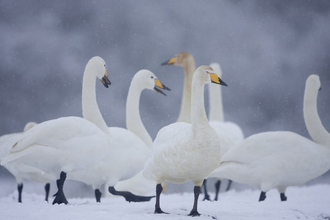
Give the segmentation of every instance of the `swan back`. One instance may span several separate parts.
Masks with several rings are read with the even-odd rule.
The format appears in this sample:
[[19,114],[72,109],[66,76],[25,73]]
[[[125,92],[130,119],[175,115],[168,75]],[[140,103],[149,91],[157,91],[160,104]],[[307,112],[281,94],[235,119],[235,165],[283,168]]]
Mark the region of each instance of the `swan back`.
[[25,126],[23,130],[24,132],[30,129],[36,125],[38,124],[34,122],[28,122]]
[[330,147],[330,135],[326,129],[324,127],[319,117],[317,109],[317,99],[318,91],[320,90],[321,86],[319,76],[312,74],[307,78],[304,96],[304,118],[307,129],[310,135],[315,142],[319,144],[325,145]]

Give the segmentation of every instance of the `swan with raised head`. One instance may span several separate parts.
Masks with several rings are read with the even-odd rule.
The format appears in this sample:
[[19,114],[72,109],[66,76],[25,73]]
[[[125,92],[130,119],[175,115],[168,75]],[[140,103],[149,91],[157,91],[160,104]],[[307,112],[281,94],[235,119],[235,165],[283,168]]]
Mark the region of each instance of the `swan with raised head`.
[[204,85],[212,82],[217,84],[226,85],[214,72],[210,66],[200,66],[195,72],[193,77],[191,98],[191,124],[183,122],[177,122],[169,125],[163,128],[159,131],[155,140],[152,146],[153,150],[152,156],[145,164],[143,175],[147,178],[156,182],[156,198],[155,213],[164,213],[160,207],[160,195],[162,191],[161,183],[165,181],[176,183],[183,183],[189,181],[194,182],[194,205],[189,215],[194,216],[200,215],[197,210],[197,204],[201,186],[205,177],[213,171],[218,166],[220,159],[220,141],[215,131],[209,124],[206,115],[204,105]]
[[104,183],[108,188],[109,192],[114,195],[124,196],[127,201],[140,202],[148,201],[155,196],[137,196],[126,190],[131,190],[133,187],[122,189],[126,191],[117,191],[119,188],[115,189],[115,185],[120,181],[128,180],[142,171],[144,164],[151,155],[150,141],[152,143],[151,139],[140,119],[138,106],[139,102],[140,94],[145,87],[155,90],[164,94],[160,89],[169,89],[161,83],[153,73],[147,70],[141,70],[133,78],[128,96],[127,105],[127,116],[128,120],[127,127],[133,131],[122,128],[114,127],[109,127],[110,132],[112,137],[111,140],[112,147],[107,157],[106,157],[94,166],[86,170],[84,170],[73,172],[68,175],[68,179],[78,180],[90,185],[94,188],[95,192],[96,201],[100,202],[101,195],[100,188]]
[[[209,122],[212,127],[217,133],[219,137],[221,144],[221,154],[223,155],[227,150],[243,141],[244,139],[244,135],[242,129],[235,123],[228,121],[224,121],[224,114],[222,100],[222,92],[220,87],[214,84],[209,84]],[[215,175],[210,177],[216,177],[217,179],[215,186],[215,196],[214,200],[217,201],[222,178]],[[221,79],[222,73],[220,65],[217,63],[213,63],[209,65]],[[203,184],[204,188],[204,200],[211,200],[208,194],[206,185],[207,181],[205,180]],[[230,179],[227,186],[226,191],[228,191],[231,185],[232,181]]]
[[182,122],[191,123],[191,90],[193,75],[196,69],[195,62],[193,57],[190,53],[186,52],[181,52],[162,64],[163,65],[175,65],[183,67],[184,71],[184,81],[183,92],[182,96],[181,107],[179,115],[177,122]]
[[[154,90],[164,95],[167,95],[161,91],[160,88],[170,90],[170,89],[163,85],[151,71],[144,69],[137,72],[134,76],[131,82],[128,93],[126,105],[126,125],[127,129],[135,134],[143,140],[145,144],[149,147],[150,151],[149,157],[151,154],[152,150],[151,146],[153,141],[145,127],[142,122],[140,115],[139,107],[140,97],[143,90],[146,89]],[[155,182],[147,179],[144,176],[143,178],[142,171],[133,177],[127,180],[118,182],[115,186],[116,190],[123,191],[128,191],[138,195],[153,195],[155,187]]]
[[224,177],[240,183],[248,184],[261,190],[259,201],[265,200],[266,196],[266,192],[273,188],[277,189],[280,194],[281,201],[287,201],[285,193],[287,187],[300,185],[321,175],[328,171],[330,167],[330,135],[323,126],[317,111],[317,96],[321,84],[318,75],[310,75],[306,82],[304,97],[304,120],[309,133],[313,140],[312,141],[295,133],[287,131],[266,132],[253,135],[247,138],[240,144],[228,150],[222,157],[220,166],[214,172]]
[[[244,136],[242,131],[238,125],[231,122],[223,122],[224,118],[223,113],[222,98],[221,89],[216,85],[210,84],[209,87],[210,109],[210,113],[209,118],[210,124],[216,131],[221,141],[222,153],[229,149],[230,147],[244,139]],[[191,85],[194,71],[196,67],[194,57],[188,52],[181,52],[162,64],[163,65],[175,65],[183,67],[184,71],[184,86],[180,113],[179,117],[177,121],[181,121],[185,122],[190,123],[191,99]],[[215,72],[221,77],[222,71],[221,73],[220,65],[214,62],[210,68],[214,68]],[[215,200],[217,200],[221,181],[220,177],[215,176],[218,180],[215,185],[216,191]],[[204,188],[204,200],[211,200],[207,191],[206,178],[203,184]],[[230,179],[226,190],[229,190],[231,183]]]
[[[54,176],[43,173],[42,175],[42,171],[32,167],[23,164],[12,162],[13,163],[8,163],[4,165],[5,168],[12,174],[13,174],[17,183],[18,197],[18,202],[21,203],[22,201],[22,197],[23,183],[24,179],[31,180],[40,183],[45,183],[45,200],[48,201],[50,186],[50,182],[54,181],[56,180]],[[0,158],[5,157],[9,152],[11,147],[22,137],[23,133],[16,133],[4,135],[0,137]],[[38,123],[32,122],[28,122],[24,128],[24,132],[35,126]]]
[[67,173],[88,168],[94,165],[107,156],[112,145],[111,143],[110,132],[99,110],[96,100],[96,92],[95,90],[96,78],[99,78],[106,88],[111,84],[107,76],[106,63],[101,57],[93,57],[88,62],[85,69],[83,78],[82,101],[83,114],[84,118],[78,117],[65,117],[52,120],[46,121],[35,126],[24,133],[19,141],[17,141],[11,149],[9,154],[2,159],[1,165],[13,162],[23,164],[41,170],[43,174],[53,175],[57,181],[58,190],[54,198],[53,204],[68,203],[63,191],[63,187]]

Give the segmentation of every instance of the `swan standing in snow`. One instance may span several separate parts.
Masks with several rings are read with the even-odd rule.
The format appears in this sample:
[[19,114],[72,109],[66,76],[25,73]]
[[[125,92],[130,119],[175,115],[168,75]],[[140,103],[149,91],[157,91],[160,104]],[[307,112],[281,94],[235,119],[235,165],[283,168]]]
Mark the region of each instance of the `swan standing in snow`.
[[[232,146],[237,143],[238,143],[244,139],[243,133],[239,126],[233,123],[229,122],[223,122],[223,114],[222,99],[221,88],[217,88],[219,86],[210,84],[209,96],[210,98],[210,114],[209,118],[210,124],[216,131],[219,137],[221,142],[222,152],[224,152]],[[183,67],[184,71],[184,86],[181,107],[181,111],[179,117],[177,121],[180,122],[180,121],[184,122],[191,123],[190,119],[191,103],[191,87],[193,75],[196,68],[194,58],[189,52],[181,52],[162,64],[163,65],[175,65]],[[212,63],[211,68],[215,68],[215,72],[221,77],[221,70],[219,64]],[[204,200],[210,200],[207,190],[206,183],[208,182],[205,180],[203,184],[204,188]],[[219,188],[221,183],[219,178],[215,185],[216,190],[215,201],[218,197]],[[229,190],[231,183],[231,179],[226,189]]]
[[[145,89],[155,90],[155,91],[165,95],[159,88],[170,90],[170,89],[163,85],[151,71],[144,69],[137,72],[132,79],[128,93],[126,105],[126,125],[127,129],[135,134],[143,140],[145,144],[149,147],[150,152],[149,156],[150,158],[152,150],[151,146],[153,141],[148,132],[143,124],[140,116],[139,105],[141,93]],[[127,180],[118,182],[115,186],[117,190],[121,191],[125,190],[133,193],[139,195],[152,195],[156,186],[154,181],[147,180],[142,174],[142,171],[133,177]]]
[[280,194],[281,201],[287,201],[285,193],[287,187],[300,185],[321,175],[328,171],[330,167],[330,135],[323,126],[317,111],[317,97],[320,86],[320,81],[318,75],[310,75],[306,82],[304,98],[304,120],[309,133],[313,140],[312,141],[295,133],[286,131],[270,132],[266,132],[253,135],[247,138],[240,144],[227,151],[222,157],[220,166],[213,173],[217,172],[222,176],[237,182],[247,184],[257,188],[261,190],[259,201],[265,200],[267,191],[271,189],[276,188]]
[[[223,155],[227,150],[243,141],[244,139],[244,135],[242,130],[237,124],[228,121],[224,121],[224,117],[222,101],[222,92],[220,87],[214,84],[209,84],[209,122],[211,126],[217,133],[219,137],[221,144],[221,154]],[[221,176],[212,176],[212,173],[210,177],[217,177],[218,180],[215,184],[215,196],[214,200],[217,201],[218,199],[218,195],[221,183]],[[221,79],[222,73],[219,63],[212,63],[210,66]],[[206,182],[206,178],[203,184],[204,188],[204,200],[210,200],[209,196],[207,192]],[[232,181],[230,179],[226,191],[228,191],[231,185]]]
[[39,124],[30,129],[23,134],[21,139],[10,149],[10,153],[2,159],[1,165],[13,162],[27,165],[34,168],[42,170],[41,174],[48,175],[53,175],[57,180],[58,191],[55,195],[54,204],[68,203],[63,192],[63,187],[67,173],[88,168],[94,165],[108,155],[106,149],[111,147],[111,143],[110,132],[99,110],[96,100],[96,92],[95,90],[96,78],[99,78],[106,88],[111,84],[107,76],[106,63],[101,57],[93,57],[88,62],[85,69],[83,79],[82,100],[83,118],[79,117],[65,117],[47,121]]
[[[18,202],[21,203],[22,201],[22,197],[23,183],[24,179],[26,179],[41,183],[45,183],[45,200],[48,201],[49,192],[50,188],[50,182],[55,181],[55,177],[51,175],[44,174],[40,174],[42,171],[26,165],[18,163],[10,163],[3,165],[10,173],[14,175],[17,183],[18,197]],[[5,157],[9,152],[11,147],[22,137],[23,133],[14,133],[12,134],[8,134],[0,137],[0,158]],[[35,126],[38,123],[32,122],[28,122],[24,128],[24,132]]]
[[160,207],[160,195],[162,191],[161,183],[165,181],[176,183],[183,183],[191,180],[194,184],[194,205],[189,215],[194,216],[200,215],[197,210],[197,204],[201,186],[205,177],[213,171],[218,166],[220,159],[220,141],[215,131],[209,124],[206,115],[204,105],[204,85],[212,82],[217,83],[222,85],[226,85],[213,71],[211,67],[205,66],[200,66],[195,72],[193,77],[191,101],[191,124],[183,122],[174,123],[163,128],[159,131],[153,145],[153,153],[151,158],[145,163],[145,167],[142,174],[148,179],[153,180],[157,183],[156,190],[156,198],[155,213],[164,213]]
[[115,186],[120,181],[128,180],[142,171],[145,162],[151,155],[151,150],[150,146],[152,141],[141,121],[138,109],[140,94],[145,87],[155,90],[164,94],[160,89],[169,89],[160,82],[153,73],[147,70],[140,70],[135,76],[132,81],[128,95],[127,106],[127,128],[132,130],[132,131],[116,127],[109,127],[111,135],[111,142],[112,146],[107,157],[106,157],[94,166],[86,170],[84,170],[73,172],[68,175],[69,179],[80,181],[93,186],[95,193],[96,201],[100,202],[101,195],[100,188],[104,183],[108,188],[109,192],[114,195],[124,196],[127,201],[140,202],[148,201],[155,196],[137,196],[127,191],[116,191]]

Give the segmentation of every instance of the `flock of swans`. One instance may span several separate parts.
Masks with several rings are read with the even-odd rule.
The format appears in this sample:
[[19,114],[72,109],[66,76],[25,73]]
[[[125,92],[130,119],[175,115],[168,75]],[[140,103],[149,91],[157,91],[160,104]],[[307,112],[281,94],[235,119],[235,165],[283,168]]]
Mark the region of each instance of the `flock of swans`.
[[[101,202],[101,188],[104,184],[111,194],[122,196],[129,202],[140,202],[147,201],[156,196],[155,213],[165,213],[160,206],[160,195],[166,186],[166,182],[179,183],[190,181],[194,183],[194,201],[190,216],[198,216],[198,200],[201,188],[204,182],[205,199],[209,200],[206,184],[209,177],[217,177],[215,201],[218,199],[219,186],[223,178],[250,185],[261,190],[259,201],[266,199],[266,192],[274,188],[279,190],[281,201],[287,201],[285,193],[287,187],[300,185],[325,173],[330,167],[330,135],[323,126],[317,111],[317,96],[321,85],[318,75],[310,75],[306,82],[303,107],[306,126],[313,141],[292,132],[284,131],[258,133],[245,139],[241,128],[235,123],[224,121],[221,90],[219,85],[228,86],[221,78],[221,70],[219,64],[213,63],[209,66],[200,66],[196,69],[194,58],[189,52],[181,52],[162,65],[176,65],[184,68],[184,83],[180,114],[176,122],[162,128],[153,141],[141,120],[139,110],[140,93],[145,89],[153,90],[165,95],[162,90],[169,90],[151,71],[143,69],[137,72],[131,81],[126,104],[126,128],[108,127],[97,105],[95,87],[97,77],[106,88],[111,84],[107,74],[106,63],[101,57],[94,57],[89,60],[84,70],[82,92],[82,109],[83,117],[64,117],[39,123],[28,123],[22,133],[9,134],[0,137],[0,152],[1,164],[15,176],[19,195],[17,201],[22,202],[23,179],[26,179],[45,184],[46,195],[45,199],[48,200],[50,182],[56,181],[57,189],[53,204],[68,203],[63,190],[66,178],[83,182],[93,187],[96,201]],[[208,119],[204,107],[204,85],[209,84],[210,111]]]

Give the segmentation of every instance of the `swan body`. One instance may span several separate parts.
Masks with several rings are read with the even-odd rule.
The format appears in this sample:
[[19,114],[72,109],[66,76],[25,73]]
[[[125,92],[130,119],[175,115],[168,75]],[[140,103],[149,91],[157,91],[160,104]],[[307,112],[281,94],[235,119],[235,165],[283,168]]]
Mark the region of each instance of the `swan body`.
[[[232,122],[228,121],[224,121],[224,115],[222,99],[222,92],[221,87],[214,84],[210,84],[209,87],[209,122],[212,127],[218,135],[221,143],[221,154],[223,155],[227,150],[243,141],[244,139],[244,135],[242,129],[236,124]],[[219,176],[210,174],[210,177],[215,177],[218,179],[215,185],[215,201],[217,201],[222,178]],[[210,66],[221,79],[222,73],[219,63],[211,63]],[[204,185],[204,196],[205,194],[204,200],[210,200],[208,193],[207,194],[206,179]],[[226,190],[229,190],[231,183],[230,179]]]
[[197,211],[197,201],[199,193],[199,189],[205,177],[210,173],[218,166],[220,159],[220,141],[215,131],[209,124],[206,115],[204,105],[204,85],[213,82],[225,85],[213,71],[211,67],[205,66],[201,66],[195,71],[192,84],[191,115],[191,124],[183,122],[179,122],[171,124],[161,129],[158,133],[153,145],[153,153],[146,163],[142,174],[147,178],[157,183],[156,194],[156,206],[155,213],[163,213],[159,204],[159,199],[162,188],[161,183],[165,181],[176,183],[183,183],[187,181],[193,181],[195,186],[194,191],[195,194],[194,207],[190,214],[193,215],[200,215]]
[[[143,69],[137,72],[134,76],[131,82],[127,98],[126,107],[126,125],[127,129],[135,134],[140,137],[149,148],[148,157],[150,157],[152,150],[151,146],[153,141],[142,122],[140,115],[139,108],[139,103],[141,94],[144,89],[154,90],[161,93],[165,95],[159,88],[169,90],[166,86],[163,85],[151,71]],[[133,177],[127,180],[122,181],[118,182],[115,186],[117,190],[122,191],[128,191],[138,195],[152,195],[156,186],[155,182],[147,179],[143,176],[141,171]]]
[[131,132],[123,128],[115,127],[110,127],[109,130],[112,136],[110,140],[111,140],[111,147],[108,147],[106,156],[98,162],[93,166],[87,169],[84,169],[69,173],[67,178],[83,182],[89,185],[92,185],[94,189],[99,189],[103,184],[107,184],[109,186],[114,186],[119,181],[125,180],[131,178],[143,169],[144,162],[152,155],[149,149],[141,139]]
[[[111,135],[111,140],[112,148],[108,148],[108,156],[106,157],[94,166],[86,170],[77,171],[69,174],[67,178],[80,181],[93,186],[94,190],[98,191],[95,195],[100,194],[99,190],[102,185],[110,186],[113,191],[116,184],[116,190],[123,190],[135,193],[133,186],[126,182],[126,188],[120,187],[120,181],[128,180],[139,173],[143,169],[145,161],[151,156],[151,148],[152,140],[145,128],[141,120],[139,112],[139,101],[141,92],[144,88],[153,89],[158,92],[164,93],[160,89],[168,89],[157,78],[153,73],[147,70],[141,70],[134,76],[128,93],[126,113],[128,130],[126,129],[115,127],[110,127],[109,131]],[[138,180],[139,176],[138,176],[133,180],[134,184],[138,181],[149,183],[145,178]],[[100,198],[95,199],[99,202]],[[125,199],[129,201],[130,197]]]
[[330,169],[330,135],[324,128],[319,118],[316,105],[317,95],[320,85],[319,77],[316,75],[311,75],[306,82],[304,101],[304,118],[309,133],[314,141],[310,140],[295,133],[286,131],[266,132],[253,135],[247,138],[240,144],[228,150],[222,157],[220,165],[214,172],[224,177],[240,183],[248,184],[262,190],[259,201],[263,201],[266,197],[266,192],[273,188],[277,189],[281,195],[281,201],[286,201],[285,191],[287,187],[292,186],[300,185],[321,175]]
[[58,191],[54,200],[53,204],[67,203],[63,190],[63,185],[66,178],[66,173],[89,168],[107,156],[108,151],[104,150],[112,145],[109,136],[109,130],[104,121],[96,102],[95,86],[96,78],[100,78],[102,82],[107,88],[110,83],[107,77],[106,65],[104,60],[100,57],[93,57],[87,64],[85,70],[83,80],[82,103],[84,118],[76,117],[65,117],[47,121],[39,124],[24,133],[19,141],[10,149],[10,153],[2,159],[1,164],[6,164],[11,162],[20,163],[33,167],[54,176],[57,180]]
[[[46,193],[45,200],[48,201],[49,189],[50,185],[49,183],[56,180],[54,176],[45,173],[41,170],[21,163],[17,163],[13,162],[14,163],[8,163],[4,165],[5,168],[12,174],[13,174],[17,183],[18,195],[18,202],[22,202],[22,195],[23,183],[24,179],[26,179],[40,183],[46,183],[45,189]],[[9,154],[11,147],[21,138],[23,133],[14,133],[12,134],[4,135],[0,137],[0,158],[2,158]],[[37,124],[34,122],[30,122],[25,125],[23,132],[25,132]]]

